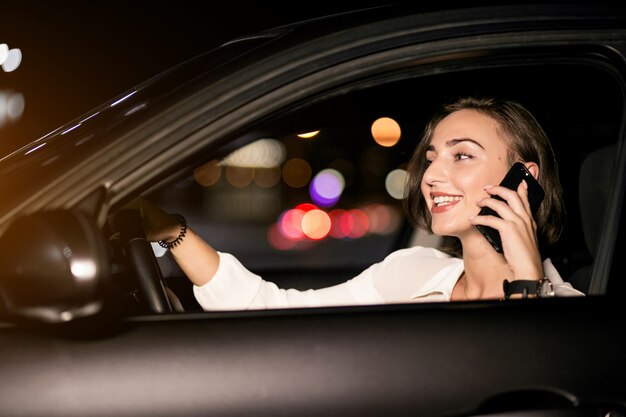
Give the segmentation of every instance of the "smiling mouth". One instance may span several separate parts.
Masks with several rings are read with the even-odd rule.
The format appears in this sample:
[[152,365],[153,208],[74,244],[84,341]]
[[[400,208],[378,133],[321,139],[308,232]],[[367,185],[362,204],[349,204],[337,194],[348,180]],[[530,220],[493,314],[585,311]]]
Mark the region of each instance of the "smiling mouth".
[[457,202],[463,199],[463,197],[459,196],[437,196],[433,198],[433,200],[435,207],[441,207],[456,203]]

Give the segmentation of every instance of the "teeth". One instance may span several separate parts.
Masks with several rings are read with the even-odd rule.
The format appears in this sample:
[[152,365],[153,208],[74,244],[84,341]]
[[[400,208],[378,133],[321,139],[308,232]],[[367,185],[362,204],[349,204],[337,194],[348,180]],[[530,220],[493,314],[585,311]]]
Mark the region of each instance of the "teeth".
[[434,203],[438,206],[447,205],[451,203],[452,202],[460,201],[463,197],[459,196],[439,196],[433,198]]

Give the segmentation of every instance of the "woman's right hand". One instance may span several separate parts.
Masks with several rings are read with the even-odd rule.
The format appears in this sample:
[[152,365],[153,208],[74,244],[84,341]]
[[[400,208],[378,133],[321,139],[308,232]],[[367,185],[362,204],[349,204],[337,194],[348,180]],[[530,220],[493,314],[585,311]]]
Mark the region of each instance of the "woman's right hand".
[[179,235],[181,228],[180,222],[174,217],[148,201],[141,197],[138,197],[126,205],[125,208],[138,210],[142,219],[144,229],[147,240],[152,242],[161,241],[169,242],[175,240]]

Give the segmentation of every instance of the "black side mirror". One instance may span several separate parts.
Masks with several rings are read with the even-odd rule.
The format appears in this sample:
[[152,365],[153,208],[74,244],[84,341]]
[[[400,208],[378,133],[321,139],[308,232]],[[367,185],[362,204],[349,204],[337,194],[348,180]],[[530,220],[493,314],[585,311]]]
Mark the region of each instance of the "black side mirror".
[[0,238],[0,293],[6,312],[11,315],[49,322],[64,322],[98,313],[102,309],[104,289],[110,279],[110,265],[107,244],[102,232],[88,215],[79,211],[61,210],[39,212],[16,218],[4,232]]

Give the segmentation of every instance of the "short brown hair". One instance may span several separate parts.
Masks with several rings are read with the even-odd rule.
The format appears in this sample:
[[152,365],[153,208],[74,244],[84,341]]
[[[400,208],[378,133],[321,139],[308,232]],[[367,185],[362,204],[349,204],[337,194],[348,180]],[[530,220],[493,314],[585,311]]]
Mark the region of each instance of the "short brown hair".
[[557,164],[553,151],[546,134],[533,115],[519,103],[512,101],[502,101],[491,98],[465,97],[445,106],[426,124],[422,137],[408,165],[408,179],[405,191],[405,205],[410,219],[417,225],[431,232],[431,223],[432,219],[421,190],[421,181],[427,167],[426,160],[426,153],[436,127],[445,117],[457,111],[466,109],[476,111],[497,121],[499,133],[507,145],[509,167],[516,161],[537,163],[539,167],[538,181],[545,190],[545,197],[535,217],[540,241],[545,244],[554,244],[560,235],[565,211]]

